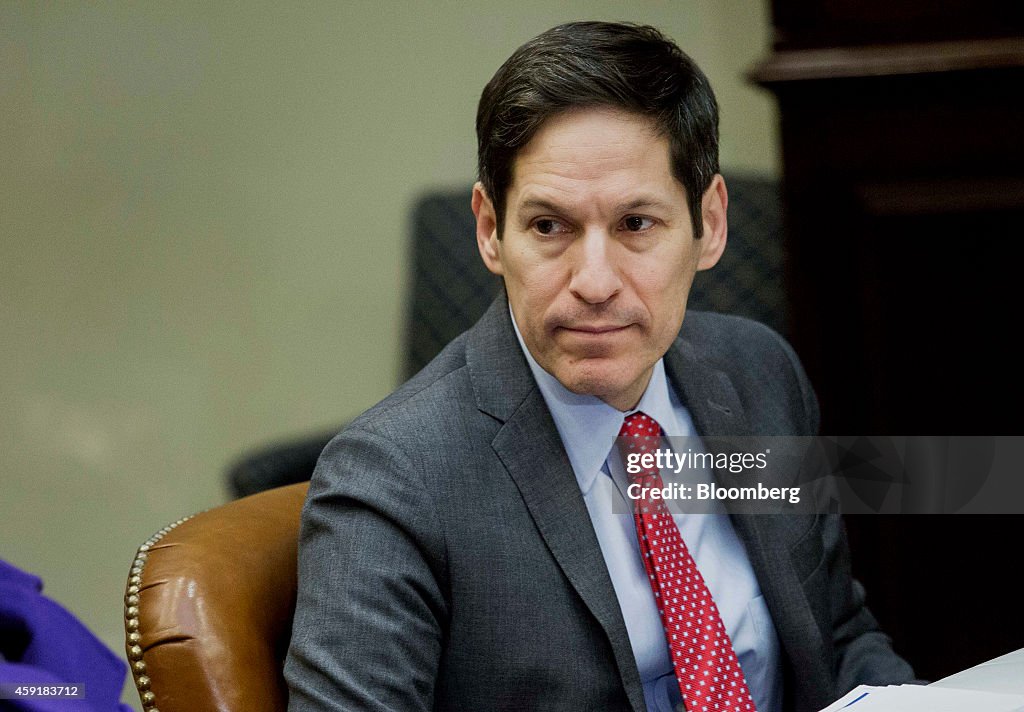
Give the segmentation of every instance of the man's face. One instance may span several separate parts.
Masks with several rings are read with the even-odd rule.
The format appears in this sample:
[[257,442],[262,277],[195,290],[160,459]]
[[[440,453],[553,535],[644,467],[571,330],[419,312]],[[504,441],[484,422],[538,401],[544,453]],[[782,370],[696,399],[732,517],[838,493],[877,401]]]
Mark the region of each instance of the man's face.
[[579,109],[552,116],[517,156],[507,197],[503,238],[498,240],[493,207],[479,184],[474,189],[473,204],[480,252],[490,271],[503,275],[512,311],[526,344],[536,361],[570,391],[597,396],[622,411],[634,407],[645,390],[655,363],[666,352],[680,329],[694,272],[714,266],[725,246],[726,191],[718,175],[702,200],[704,237],[694,238],[685,190],[672,174],[668,139],[658,134],[648,118],[612,109]]

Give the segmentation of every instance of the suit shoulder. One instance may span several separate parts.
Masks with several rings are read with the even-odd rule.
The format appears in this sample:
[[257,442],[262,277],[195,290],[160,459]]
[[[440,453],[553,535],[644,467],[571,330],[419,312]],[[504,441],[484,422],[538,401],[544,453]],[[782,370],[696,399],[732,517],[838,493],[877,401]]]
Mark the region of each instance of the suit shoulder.
[[465,404],[473,402],[472,391],[465,354],[467,333],[464,333],[452,341],[429,363],[419,372],[382,400],[355,418],[346,428],[377,432],[383,435],[423,430],[431,424],[448,420],[451,411],[461,409]]
[[795,358],[792,348],[780,334],[765,324],[746,317],[711,312],[687,311],[680,334],[681,338],[692,343],[703,358],[714,360],[724,359],[731,363],[748,362],[753,355],[760,357]]

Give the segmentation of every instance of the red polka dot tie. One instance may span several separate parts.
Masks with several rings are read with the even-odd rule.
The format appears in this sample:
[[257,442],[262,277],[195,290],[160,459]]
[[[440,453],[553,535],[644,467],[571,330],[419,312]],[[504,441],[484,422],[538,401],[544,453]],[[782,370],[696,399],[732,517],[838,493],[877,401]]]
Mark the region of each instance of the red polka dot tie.
[[[648,498],[635,500],[635,521],[640,549],[668,642],[676,676],[687,712],[753,712],[755,707],[731,642],[709,590],[682,538],[671,514],[662,499]],[[624,453],[655,451],[664,432],[655,420],[639,411],[626,417],[619,435]],[[659,470],[653,467],[631,475],[632,480],[645,488],[663,488]]]

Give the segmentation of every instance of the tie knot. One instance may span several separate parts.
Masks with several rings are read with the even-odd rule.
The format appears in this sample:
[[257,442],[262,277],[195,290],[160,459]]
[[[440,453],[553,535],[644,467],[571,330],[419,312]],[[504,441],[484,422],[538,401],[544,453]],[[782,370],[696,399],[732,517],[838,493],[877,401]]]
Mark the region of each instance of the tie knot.
[[659,438],[663,432],[658,422],[651,417],[640,411],[631,414],[625,418],[618,437],[645,438]]

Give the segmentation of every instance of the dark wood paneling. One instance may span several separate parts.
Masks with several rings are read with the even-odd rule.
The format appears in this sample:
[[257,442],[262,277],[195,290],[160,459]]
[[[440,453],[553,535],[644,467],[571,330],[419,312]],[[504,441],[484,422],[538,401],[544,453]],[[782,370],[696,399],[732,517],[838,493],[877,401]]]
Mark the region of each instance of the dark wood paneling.
[[902,44],[907,43],[1014,36],[1024,35],[1024,5],[1012,0],[777,0],[771,3],[777,50],[835,46],[857,46],[884,43]]
[[[1024,300],[1024,4],[956,1],[944,3],[862,0],[775,0],[776,51],[752,71],[752,77],[775,94],[780,106],[786,224],[786,277],[792,339],[818,391],[827,435],[882,434],[1017,435],[1024,431],[1024,372],[1016,343]],[[1024,516],[905,515],[848,517],[855,573],[865,583],[871,608],[922,677],[934,679],[1024,645],[1024,621],[1011,577]]]

